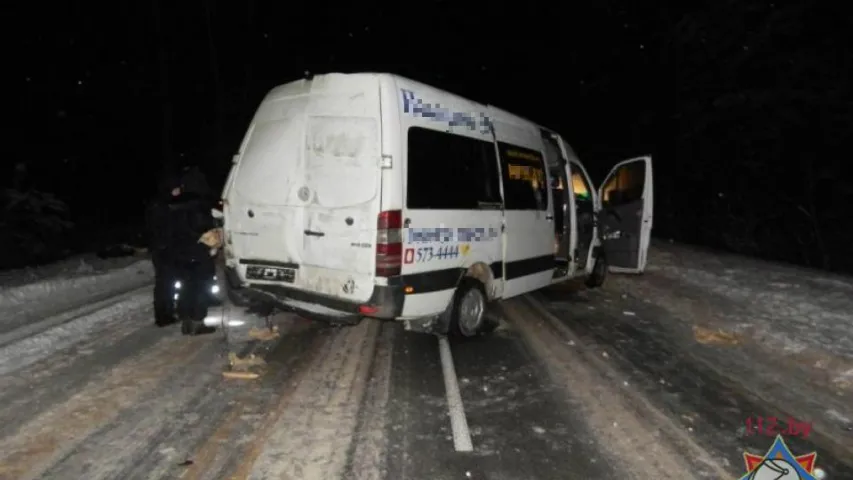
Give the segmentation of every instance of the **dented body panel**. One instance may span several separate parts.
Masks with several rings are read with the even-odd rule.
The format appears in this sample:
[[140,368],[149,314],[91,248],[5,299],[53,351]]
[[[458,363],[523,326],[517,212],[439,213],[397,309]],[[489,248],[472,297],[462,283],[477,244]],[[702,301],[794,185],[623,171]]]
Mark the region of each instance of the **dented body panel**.
[[276,285],[279,279],[250,278],[249,267],[253,265],[296,270],[288,287],[354,302],[365,302],[373,292],[375,264],[373,250],[380,199],[381,127],[378,78],[369,76],[346,80],[332,75],[293,83],[270,91],[259,108],[233,168],[233,180],[225,193],[226,227],[230,242],[226,246],[235,262],[231,262],[243,281],[257,285]]

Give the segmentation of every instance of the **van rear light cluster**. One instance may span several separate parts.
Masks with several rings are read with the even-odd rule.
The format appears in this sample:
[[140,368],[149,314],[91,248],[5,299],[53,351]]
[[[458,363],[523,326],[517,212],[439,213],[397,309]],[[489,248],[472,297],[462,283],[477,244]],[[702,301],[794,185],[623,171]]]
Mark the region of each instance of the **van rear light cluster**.
[[395,276],[401,274],[402,256],[402,210],[393,210],[380,212],[377,222],[376,259],[376,276],[385,277]]

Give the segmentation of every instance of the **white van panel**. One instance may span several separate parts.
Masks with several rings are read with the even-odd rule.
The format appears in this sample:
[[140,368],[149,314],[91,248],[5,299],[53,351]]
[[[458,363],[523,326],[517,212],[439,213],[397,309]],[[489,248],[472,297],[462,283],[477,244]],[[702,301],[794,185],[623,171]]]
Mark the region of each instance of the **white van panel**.
[[[504,254],[504,299],[548,286],[553,276],[555,247],[554,242],[553,211],[551,196],[548,192],[544,197],[544,201],[548,201],[546,210],[531,209],[527,210],[508,209],[504,210],[505,228],[503,240]],[[499,144],[504,143],[530,150],[534,155],[539,157],[544,168],[543,145],[541,135],[536,126],[527,122],[519,122],[494,110],[490,116],[495,126],[495,134]],[[548,169],[544,167],[545,186],[549,184]],[[507,184],[504,188],[506,198]]]
[[394,77],[389,75],[380,77],[381,114],[382,150],[383,161],[387,162],[391,165],[382,169],[381,200],[381,211],[402,210],[404,201],[403,194],[404,185],[403,168],[404,156],[402,139],[398,133],[400,129],[400,92]]
[[[441,313],[451,303],[458,282],[471,266],[481,264],[483,272],[491,272],[493,267],[501,268],[502,257],[500,233],[503,217],[500,208],[466,210],[410,208],[407,202],[407,195],[403,194],[400,202],[404,205],[403,259],[402,272],[405,284],[414,290],[406,293],[402,318],[415,318]],[[494,149],[492,132],[482,123],[485,118],[484,106],[413,81],[397,79],[400,117],[399,136],[404,161],[401,175],[404,192],[410,192],[409,171],[412,167],[409,148],[409,132],[412,127],[479,140],[489,149]],[[491,297],[499,296],[502,289],[501,277],[485,283]],[[435,190],[435,196],[450,195],[454,193]]]
[[[374,289],[376,222],[379,210],[381,140],[379,86],[375,76],[326,75],[313,82],[304,80],[274,89],[261,104],[238,162],[227,200],[228,220],[225,228],[232,243],[230,250],[239,260],[241,279],[250,283],[279,285],[355,302],[367,301]],[[275,281],[247,278],[247,270],[253,264],[296,270],[292,281]]]

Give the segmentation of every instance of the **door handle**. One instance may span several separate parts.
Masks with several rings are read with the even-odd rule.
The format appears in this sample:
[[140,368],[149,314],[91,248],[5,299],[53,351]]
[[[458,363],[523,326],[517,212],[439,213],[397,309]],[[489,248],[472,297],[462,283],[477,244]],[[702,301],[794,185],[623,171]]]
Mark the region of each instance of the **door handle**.
[[546,220],[553,220],[554,216],[551,214],[546,215]]
[[305,229],[307,230],[304,230],[304,234],[310,236],[314,236],[321,237],[325,235],[325,233],[316,231],[309,230]]

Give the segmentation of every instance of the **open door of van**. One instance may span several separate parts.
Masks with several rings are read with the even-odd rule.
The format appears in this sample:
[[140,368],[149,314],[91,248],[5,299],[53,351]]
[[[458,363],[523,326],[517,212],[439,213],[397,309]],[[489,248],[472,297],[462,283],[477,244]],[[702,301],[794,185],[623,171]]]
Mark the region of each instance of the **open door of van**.
[[653,220],[653,185],[652,162],[650,155],[623,161],[614,166],[598,190],[599,233],[610,270],[617,273],[642,273],[646,266]]

